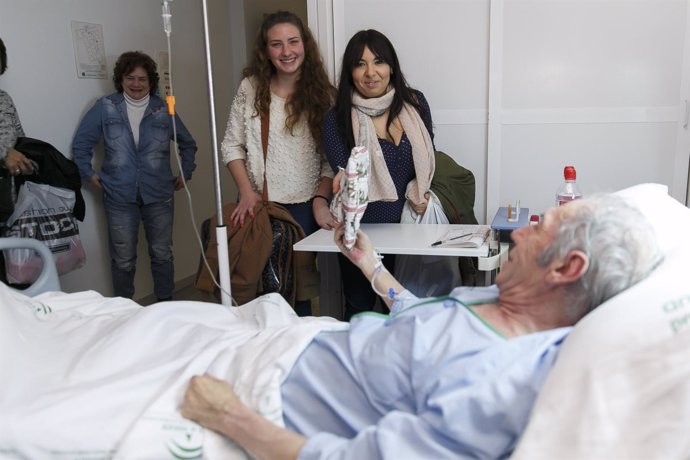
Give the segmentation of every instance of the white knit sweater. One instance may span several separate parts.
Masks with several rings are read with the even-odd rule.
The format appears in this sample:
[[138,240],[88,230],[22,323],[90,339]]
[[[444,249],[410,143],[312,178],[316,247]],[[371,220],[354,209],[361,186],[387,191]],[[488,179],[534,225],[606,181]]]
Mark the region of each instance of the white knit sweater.
[[[314,196],[322,177],[333,177],[333,172],[325,158],[316,151],[316,143],[312,137],[307,123],[303,118],[295,125],[292,133],[285,127],[286,113],[284,99],[272,93],[270,108],[269,135],[266,165],[269,200],[283,203],[299,203],[307,201]],[[224,138],[221,147],[222,159],[225,164],[237,159],[244,159],[249,178],[255,191],[261,194],[263,189],[264,162],[261,140],[261,126],[260,117],[255,113],[254,102],[255,95],[254,80],[246,77],[242,82],[232,104]]]

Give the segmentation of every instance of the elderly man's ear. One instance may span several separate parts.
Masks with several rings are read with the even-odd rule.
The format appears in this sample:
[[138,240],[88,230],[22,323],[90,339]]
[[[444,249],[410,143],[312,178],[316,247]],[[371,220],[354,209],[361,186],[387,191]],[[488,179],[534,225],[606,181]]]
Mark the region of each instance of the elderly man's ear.
[[546,282],[554,284],[569,284],[575,282],[581,278],[587,270],[589,265],[589,259],[587,255],[581,251],[576,250],[570,252],[562,259],[552,262],[551,270],[546,274]]

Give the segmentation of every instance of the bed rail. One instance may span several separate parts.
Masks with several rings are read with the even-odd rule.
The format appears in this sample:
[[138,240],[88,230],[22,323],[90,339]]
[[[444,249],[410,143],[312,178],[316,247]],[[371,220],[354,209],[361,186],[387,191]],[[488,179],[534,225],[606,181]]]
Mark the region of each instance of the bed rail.
[[16,290],[28,296],[34,296],[47,291],[60,291],[60,284],[57,271],[52,254],[49,248],[39,241],[31,238],[0,238],[0,250],[6,249],[23,248],[32,249],[38,253],[43,261],[43,268],[37,280],[24,290]]

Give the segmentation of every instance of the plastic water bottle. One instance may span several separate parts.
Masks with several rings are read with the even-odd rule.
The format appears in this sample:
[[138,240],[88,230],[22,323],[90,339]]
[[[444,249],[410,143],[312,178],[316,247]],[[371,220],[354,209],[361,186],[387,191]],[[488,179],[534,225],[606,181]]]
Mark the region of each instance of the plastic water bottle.
[[559,206],[576,199],[582,198],[582,194],[579,190],[576,183],[576,169],[572,166],[566,166],[564,169],[564,176],[565,182],[560,188],[556,196],[556,205]]

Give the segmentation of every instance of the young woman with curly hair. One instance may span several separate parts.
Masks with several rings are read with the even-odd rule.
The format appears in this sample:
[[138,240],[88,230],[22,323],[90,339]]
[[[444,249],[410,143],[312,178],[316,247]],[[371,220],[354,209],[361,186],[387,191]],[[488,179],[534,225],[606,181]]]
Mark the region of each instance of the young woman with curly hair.
[[[321,228],[332,229],[336,224],[328,209],[333,173],[320,148],[321,133],[324,116],[334,101],[335,89],[329,82],[317,45],[310,31],[296,15],[290,12],[278,11],[266,17],[257,33],[252,59],[243,72],[244,77],[232,104],[224,138],[221,146],[222,158],[236,183],[240,195],[238,205],[230,216],[231,224],[243,226],[246,218],[254,218],[254,207],[263,200],[264,177],[267,184],[268,199],[285,207],[308,235]],[[261,131],[262,117],[268,119],[267,155],[264,160]],[[309,314],[310,308],[298,314]]]

